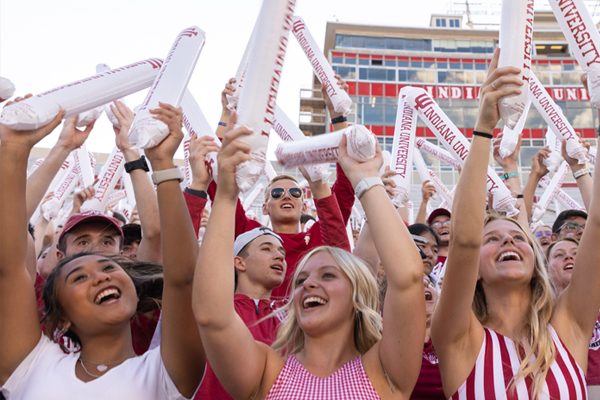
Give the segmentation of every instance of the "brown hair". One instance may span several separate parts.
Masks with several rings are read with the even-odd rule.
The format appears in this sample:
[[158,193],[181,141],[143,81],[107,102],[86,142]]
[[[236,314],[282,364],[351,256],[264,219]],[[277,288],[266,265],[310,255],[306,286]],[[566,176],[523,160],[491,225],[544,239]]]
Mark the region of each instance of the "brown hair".
[[284,175],[279,175],[273,178],[269,183],[265,189],[264,194],[264,202],[266,203],[269,199],[270,193],[270,189],[273,184],[278,181],[283,180],[285,179],[290,180],[298,184],[298,182],[296,178],[290,175],[282,174]]
[[[138,300],[136,314],[145,313],[152,311],[160,307],[162,298],[163,276],[162,265],[154,263],[135,261],[127,257],[119,256],[105,256],[120,266],[129,276],[132,280],[136,289]],[[64,316],[64,312],[58,300],[58,289],[57,280],[63,267],[72,261],[85,256],[95,255],[98,253],[89,253],[83,252],[63,259],[59,262],[49,275],[45,283],[42,294],[42,298],[44,303],[44,314],[41,320],[43,324],[45,334],[53,340],[55,340],[55,331],[60,328],[61,321]],[[69,330],[63,334],[70,338],[73,342],[81,344],[80,340],[72,330]]]
[[555,242],[551,243],[546,250],[545,256],[546,258],[546,263],[547,267],[550,260],[550,254],[552,250],[555,246],[557,244],[564,241],[568,241],[573,243],[579,246],[579,241],[572,237],[563,237]]

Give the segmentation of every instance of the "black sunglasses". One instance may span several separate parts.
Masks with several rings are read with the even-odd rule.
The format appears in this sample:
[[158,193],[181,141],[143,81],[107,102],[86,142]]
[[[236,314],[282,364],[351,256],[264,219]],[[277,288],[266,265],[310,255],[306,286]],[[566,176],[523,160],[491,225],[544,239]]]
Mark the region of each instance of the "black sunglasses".
[[[278,199],[284,196],[286,191],[286,189],[282,188],[275,188],[271,189],[270,194],[273,199]],[[298,199],[302,197],[302,190],[299,188],[292,187],[292,188],[287,189],[288,194],[292,197],[296,199]]]

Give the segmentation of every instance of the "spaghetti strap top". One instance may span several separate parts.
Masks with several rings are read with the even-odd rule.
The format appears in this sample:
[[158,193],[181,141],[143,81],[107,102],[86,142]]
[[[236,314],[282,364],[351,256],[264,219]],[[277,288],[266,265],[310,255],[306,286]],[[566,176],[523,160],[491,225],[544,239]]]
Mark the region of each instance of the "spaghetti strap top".
[[266,400],[316,400],[320,399],[335,400],[380,400],[379,396],[373,387],[363,368],[360,356],[347,363],[329,377],[325,378],[320,378],[311,374],[299,363],[294,355],[290,355],[277,379],[267,395]]
[[[485,334],[483,343],[473,369],[469,376],[450,400],[531,400],[532,382],[530,378],[522,379],[508,391],[512,378],[517,374],[520,364],[515,343],[510,339],[484,327]],[[556,357],[547,374],[539,400],[566,400],[587,400],[587,392],[585,376],[582,370],[570,354],[552,327],[547,325],[556,348]]]

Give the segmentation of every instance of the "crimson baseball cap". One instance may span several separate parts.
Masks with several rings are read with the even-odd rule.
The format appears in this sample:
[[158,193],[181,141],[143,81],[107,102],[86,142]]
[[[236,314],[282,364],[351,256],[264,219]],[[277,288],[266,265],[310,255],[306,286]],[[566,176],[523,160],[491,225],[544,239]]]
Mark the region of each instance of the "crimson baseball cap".
[[437,208],[430,214],[427,220],[427,223],[430,225],[435,217],[442,215],[445,215],[451,218],[451,214],[449,210],[442,208]]
[[65,224],[61,233],[59,237],[59,242],[63,236],[76,226],[82,223],[94,221],[101,221],[106,222],[113,225],[118,231],[121,237],[122,242],[123,244],[124,237],[123,232],[121,228],[117,219],[105,215],[98,211],[92,210],[77,214],[70,217]]

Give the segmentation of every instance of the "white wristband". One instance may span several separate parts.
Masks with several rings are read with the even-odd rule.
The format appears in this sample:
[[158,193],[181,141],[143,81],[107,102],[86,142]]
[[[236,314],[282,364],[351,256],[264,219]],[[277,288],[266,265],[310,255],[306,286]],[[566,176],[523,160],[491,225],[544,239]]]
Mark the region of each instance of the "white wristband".
[[179,168],[180,167],[176,167],[171,169],[159,171],[154,171],[152,175],[152,180],[155,186],[165,181],[172,180],[176,180],[183,181],[183,176]]
[[384,186],[384,185],[380,177],[368,177],[364,178],[356,185],[355,190],[356,197],[360,200],[363,194],[370,189],[375,186]]
[[584,168],[584,169],[574,172],[573,171],[573,176],[576,180],[577,179],[582,176],[591,172],[590,168]]

